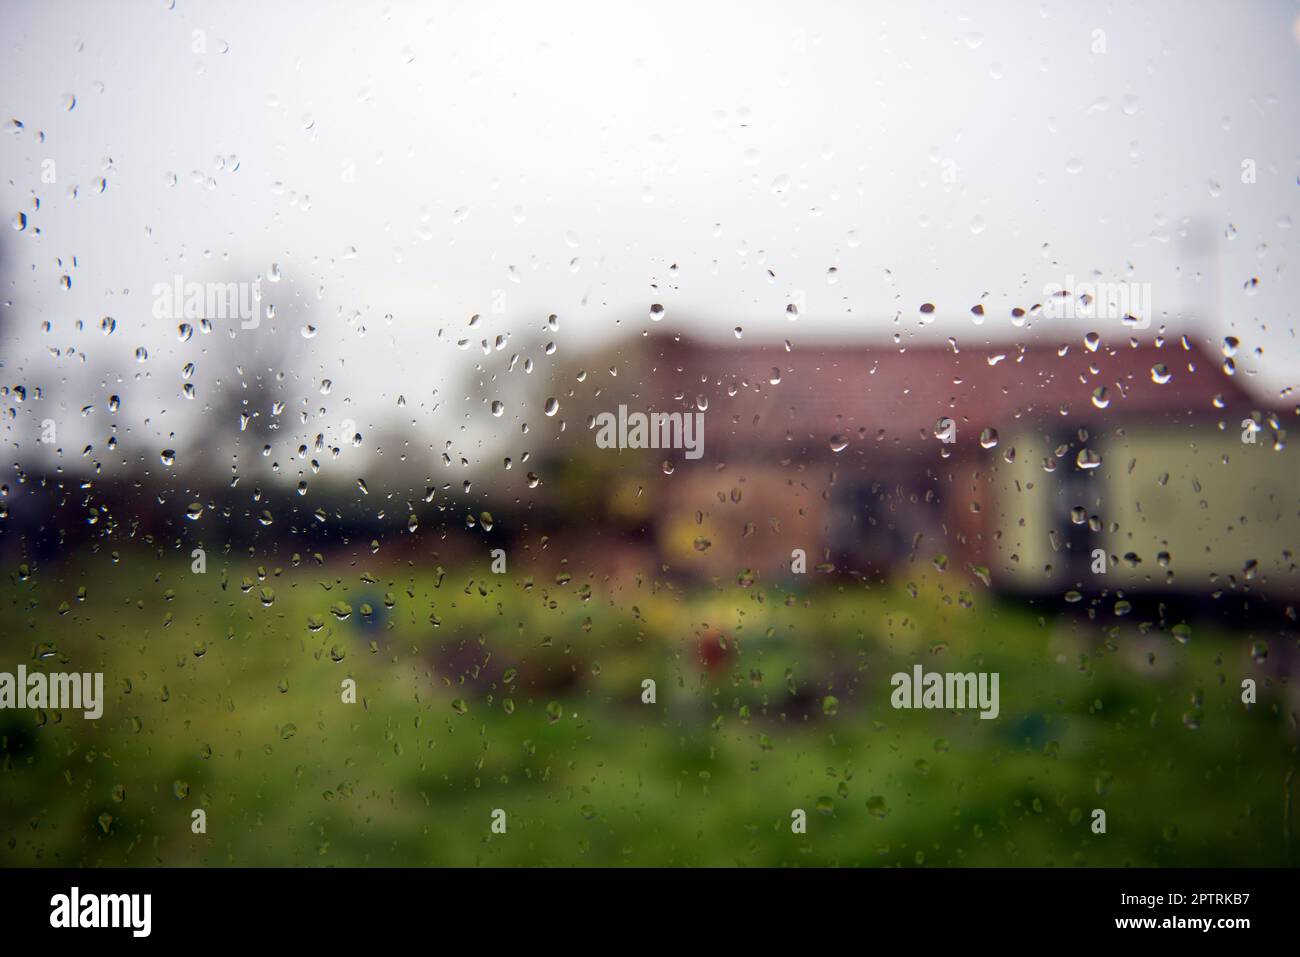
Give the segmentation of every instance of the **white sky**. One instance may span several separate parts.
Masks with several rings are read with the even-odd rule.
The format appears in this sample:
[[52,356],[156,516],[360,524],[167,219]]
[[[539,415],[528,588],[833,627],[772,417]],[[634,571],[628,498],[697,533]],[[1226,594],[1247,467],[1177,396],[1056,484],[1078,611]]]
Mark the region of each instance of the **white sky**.
[[[1042,299],[1044,285],[1091,277],[1150,283],[1158,324],[1243,341],[1242,366],[1272,392],[1298,383],[1295,277],[1300,166],[1300,10],[1295,2],[967,3],[528,3],[174,3],[5,3],[0,14],[0,121],[21,120],[21,131],[0,133],[4,220],[26,212],[29,225],[0,239],[4,383],[43,386],[77,439],[103,445],[105,426],[75,411],[121,391],[149,447],[198,442],[207,376],[230,377],[232,363],[200,335],[185,344],[149,310],[155,282],[251,279],[278,264],[284,279],[261,285],[278,331],[299,350],[286,399],[325,421],[411,422],[439,452],[467,424],[481,436],[542,418],[539,409],[512,409],[498,420],[462,384],[481,356],[479,338],[513,334],[500,359],[528,342],[553,339],[561,356],[649,327],[649,305],[665,305],[664,326],[712,336],[775,336],[799,342],[956,336],[963,348],[1025,336],[1006,316]],[[271,331],[243,332],[235,353],[256,367]],[[184,362],[198,364],[199,400],[179,399]],[[29,446],[30,423],[21,417],[5,436],[10,448]],[[976,327],[967,310],[981,300],[989,318]],[[922,302],[936,303],[936,321],[922,327]],[[56,184],[41,182],[44,160],[55,161]],[[1242,161],[1254,161],[1257,182],[1242,183]],[[118,320],[114,336],[100,336],[102,315]],[[792,323],[784,309],[796,297],[806,305]],[[1208,244],[1184,240],[1189,224]],[[553,312],[560,331],[540,331]]]

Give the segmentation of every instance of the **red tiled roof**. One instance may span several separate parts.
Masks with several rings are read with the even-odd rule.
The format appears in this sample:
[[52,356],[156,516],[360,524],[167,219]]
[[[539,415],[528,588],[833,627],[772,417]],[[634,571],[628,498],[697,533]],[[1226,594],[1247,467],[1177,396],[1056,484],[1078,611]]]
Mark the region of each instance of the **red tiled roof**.
[[[1018,420],[1055,420],[1061,427],[1103,427],[1122,418],[1176,425],[1269,409],[1222,370],[1223,359],[1175,339],[1132,346],[1127,338],[1091,351],[1081,343],[1071,344],[1062,356],[1056,346],[1037,344],[954,350],[949,345],[914,347],[785,348],[784,343],[732,346],[664,338],[650,341],[656,367],[649,383],[662,398],[659,408],[693,404],[701,396],[708,400],[708,439],[714,451],[742,452],[747,445],[784,446],[795,456],[828,450],[832,435],[842,435],[853,444],[868,442],[880,450],[908,448],[929,440],[939,418],[953,417],[965,442],[973,441],[985,427],[1007,429]],[[1105,388],[1106,409],[1094,407],[1093,396],[1097,388]],[[1169,379],[1159,385],[1152,372],[1161,364]],[[1215,396],[1221,396],[1225,409],[1215,409]]]

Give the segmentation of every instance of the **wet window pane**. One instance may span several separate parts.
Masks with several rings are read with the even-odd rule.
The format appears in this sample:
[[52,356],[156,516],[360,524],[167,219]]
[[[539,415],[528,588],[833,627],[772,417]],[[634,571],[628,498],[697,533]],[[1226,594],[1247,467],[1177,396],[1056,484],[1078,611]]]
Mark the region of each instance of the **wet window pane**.
[[0,408],[6,472],[0,482],[0,865],[1294,866],[1300,525],[1296,312],[1300,22],[1292,4],[970,4],[613,4],[175,3],[6,4],[0,149]]

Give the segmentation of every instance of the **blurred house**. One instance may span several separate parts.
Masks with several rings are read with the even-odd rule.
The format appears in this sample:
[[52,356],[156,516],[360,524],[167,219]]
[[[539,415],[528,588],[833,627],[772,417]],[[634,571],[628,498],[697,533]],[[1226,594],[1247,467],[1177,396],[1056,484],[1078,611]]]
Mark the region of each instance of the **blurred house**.
[[706,410],[704,456],[694,462],[671,450],[642,454],[643,466],[670,473],[645,482],[629,470],[623,484],[636,488],[634,517],[672,571],[704,576],[789,575],[793,549],[805,550],[809,575],[829,567],[870,578],[940,569],[1016,591],[1189,589],[1204,593],[1208,587],[1295,591],[1300,540],[1300,467],[1283,441],[1285,411],[1248,392],[1221,357],[1184,340],[1116,340],[959,349],[951,343],[909,347],[787,347],[782,343],[734,346],[667,336],[648,339],[617,397],[607,386],[596,405],[612,409],[620,400],[650,411]]

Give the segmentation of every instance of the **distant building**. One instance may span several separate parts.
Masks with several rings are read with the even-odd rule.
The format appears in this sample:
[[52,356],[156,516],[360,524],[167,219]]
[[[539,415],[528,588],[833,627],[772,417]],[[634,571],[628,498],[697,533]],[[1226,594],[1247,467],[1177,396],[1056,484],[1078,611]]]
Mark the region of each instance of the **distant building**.
[[806,551],[809,576],[820,563],[869,577],[938,566],[1015,591],[1212,589],[1216,587],[1291,592],[1300,584],[1300,459],[1281,439],[1295,410],[1271,406],[1224,371],[1224,359],[1178,339],[1134,345],[1128,338],[1085,344],[956,348],[950,345],[807,348],[779,343],[733,346],[661,336],[644,344],[641,380],[627,384],[640,408],[670,411],[706,408],[704,455],[696,462],[670,451],[652,453],[672,474],[638,484],[637,507],[666,565],[680,573],[733,577],[748,569],[768,578],[788,574],[793,548]]

